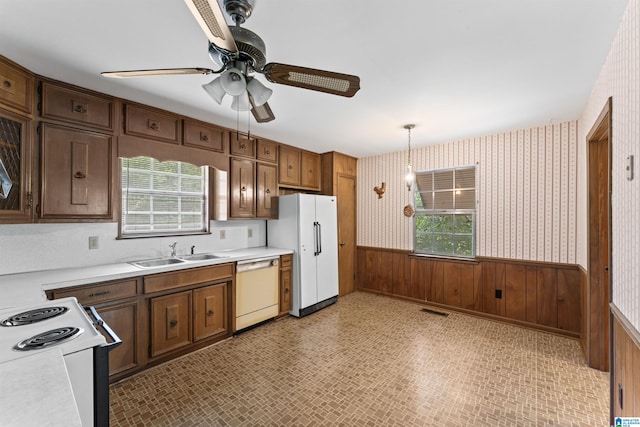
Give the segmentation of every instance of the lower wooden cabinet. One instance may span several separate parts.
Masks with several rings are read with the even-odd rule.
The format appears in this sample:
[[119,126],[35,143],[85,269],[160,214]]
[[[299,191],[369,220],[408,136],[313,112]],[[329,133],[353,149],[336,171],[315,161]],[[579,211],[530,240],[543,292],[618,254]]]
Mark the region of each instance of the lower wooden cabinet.
[[151,347],[150,356],[155,357],[171,351],[191,344],[191,291],[186,291],[165,296],[152,298],[150,304]]
[[129,301],[125,302],[105,305],[97,309],[99,314],[102,318],[116,333],[121,340],[122,344],[109,352],[109,373],[111,378],[118,376],[125,376],[129,371],[133,371],[140,367],[140,352],[139,323],[140,313],[138,301]]
[[292,255],[282,255],[280,258],[280,274],[279,291],[280,295],[279,300],[279,316],[285,316],[290,312],[291,308],[292,276]]
[[194,307],[193,314],[193,324],[194,332],[193,340],[196,341],[213,336],[226,333],[228,330],[227,301],[227,288],[226,283],[219,284],[193,290],[193,303]]
[[125,377],[142,369],[146,361],[144,348],[145,336],[143,332],[143,325],[145,321],[144,311],[139,297],[141,290],[142,278],[131,278],[129,279],[113,281],[84,286],[57,289],[46,292],[49,299],[56,299],[70,297],[76,297],[79,303],[85,306],[94,306],[101,317],[123,342],[109,353],[109,373],[111,382]]

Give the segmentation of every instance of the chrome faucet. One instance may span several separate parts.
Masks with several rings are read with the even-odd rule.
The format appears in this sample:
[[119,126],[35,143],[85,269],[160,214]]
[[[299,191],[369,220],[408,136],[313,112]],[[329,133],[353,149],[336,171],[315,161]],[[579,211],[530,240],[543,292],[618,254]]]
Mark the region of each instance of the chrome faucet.
[[171,257],[175,257],[176,255],[176,248],[177,242],[173,242],[175,243],[169,245],[169,246],[171,249]]

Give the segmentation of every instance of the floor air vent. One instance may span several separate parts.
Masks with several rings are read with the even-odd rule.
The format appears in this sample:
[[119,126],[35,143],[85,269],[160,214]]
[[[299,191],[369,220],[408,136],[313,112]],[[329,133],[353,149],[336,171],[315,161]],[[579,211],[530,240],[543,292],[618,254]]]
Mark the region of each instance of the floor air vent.
[[421,311],[426,313],[433,314],[441,316],[446,317],[450,314],[448,313],[442,312],[426,308],[422,308]]

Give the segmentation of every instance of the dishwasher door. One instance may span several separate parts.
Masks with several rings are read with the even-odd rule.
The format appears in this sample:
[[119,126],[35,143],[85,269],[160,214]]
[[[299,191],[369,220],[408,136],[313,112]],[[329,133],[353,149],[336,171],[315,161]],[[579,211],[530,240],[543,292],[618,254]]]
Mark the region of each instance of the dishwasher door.
[[236,272],[236,306],[235,331],[240,330],[277,316],[278,312],[279,280],[279,258],[269,258],[242,262],[238,262]]

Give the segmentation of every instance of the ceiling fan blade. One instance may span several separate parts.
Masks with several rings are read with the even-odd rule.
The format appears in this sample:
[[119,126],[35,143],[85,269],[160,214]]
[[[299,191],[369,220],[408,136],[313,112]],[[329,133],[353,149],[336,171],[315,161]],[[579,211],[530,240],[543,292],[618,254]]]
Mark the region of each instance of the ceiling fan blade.
[[272,82],[307,89],[348,97],[352,97],[360,88],[360,80],[358,76],[332,72],[309,68],[276,63],[269,63],[264,67],[262,71],[268,80]]
[[228,26],[225,21],[223,13],[217,1],[215,0],[185,0],[186,4],[206,35],[210,42],[221,49],[231,53],[239,53],[234,39]]
[[269,122],[275,119],[275,117],[270,107],[267,102],[266,102],[260,106],[256,106],[252,97],[249,97],[251,105],[251,111],[257,123],[264,123]]
[[204,68],[174,68],[170,69],[161,69],[141,70],[119,71],[102,72],[101,75],[108,77],[120,78],[152,76],[175,75],[180,75],[201,74],[205,75],[213,73],[215,72],[213,70]]

